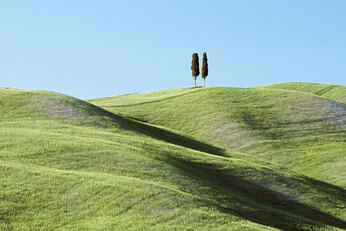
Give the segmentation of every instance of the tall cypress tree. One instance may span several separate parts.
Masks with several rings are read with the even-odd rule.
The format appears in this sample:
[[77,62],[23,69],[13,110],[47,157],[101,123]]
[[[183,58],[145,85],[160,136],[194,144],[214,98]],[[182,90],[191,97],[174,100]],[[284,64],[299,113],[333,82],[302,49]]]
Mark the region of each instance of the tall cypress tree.
[[191,65],[192,75],[194,79],[195,85],[195,89],[196,87],[196,83],[197,75],[198,77],[200,73],[199,68],[199,60],[198,53],[194,53],[193,55],[192,53],[192,61]]
[[203,56],[202,71],[201,76],[204,80],[204,88],[205,86],[205,79],[208,75],[208,61],[206,51],[205,53],[204,51]]

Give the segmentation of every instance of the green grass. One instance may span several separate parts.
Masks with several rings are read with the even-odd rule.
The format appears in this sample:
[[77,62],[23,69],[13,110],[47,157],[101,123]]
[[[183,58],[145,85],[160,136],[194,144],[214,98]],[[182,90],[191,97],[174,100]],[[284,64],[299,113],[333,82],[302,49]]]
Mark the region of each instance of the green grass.
[[[270,161],[284,165],[295,171],[305,174],[316,179],[336,184],[342,187],[346,186],[346,177],[344,169],[346,169],[345,143],[346,139],[346,106],[341,103],[313,95],[309,93],[280,89],[280,90],[262,87],[254,88],[241,88],[209,87],[195,89],[191,88],[181,89],[171,89],[168,97],[163,99],[161,91],[150,93],[151,99],[146,99],[144,94],[133,94],[129,96],[120,96],[92,100],[90,102],[114,113],[148,123],[162,126],[181,131],[193,137],[233,150],[255,155]],[[346,95],[346,89],[340,86],[336,89],[345,93],[340,95]],[[141,99],[141,103],[135,104],[135,97]],[[155,93],[160,97],[157,101],[154,97]],[[311,84],[312,88],[316,88],[315,84]],[[318,91],[325,88],[320,87]],[[183,89],[185,93],[181,95]],[[307,91],[308,87],[303,88]],[[177,94],[173,96],[176,90]]]
[[[346,227],[345,204],[345,189],[310,177],[252,155],[234,151],[204,141],[182,129],[175,130],[146,123],[150,118],[141,118],[137,121],[129,118],[139,115],[124,117],[72,97],[45,91],[30,91],[0,88],[0,230],[272,230],[278,229],[291,230],[321,230],[342,229]],[[142,97],[136,104],[136,95],[122,96],[121,104],[129,97],[131,106],[121,106],[130,109],[142,105],[167,103],[167,100],[181,100],[181,97],[190,97],[200,93],[204,96],[210,94],[203,89],[196,90],[182,89],[162,91],[156,99],[154,92]],[[209,122],[206,114],[201,116],[205,122],[191,120],[192,125]],[[259,121],[250,126],[269,126],[270,122]],[[259,131],[257,135],[266,137],[270,135]],[[171,117],[167,115],[167,122],[174,124]],[[180,113],[178,105],[170,105],[176,107],[175,113]],[[151,112],[154,113],[165,108],[157,108]],[[196,117],[199,112],[193,111]],[[102,99],[106,104],[108,99]]]
[[279,83],[266,85],[256,86],[254,87],[258,88],[262,88],[279,89],[296,91],[310,93],[319,96],[334,100],[341,103],[346,104],[346,93],[345,95],[346,88],[345,86],[326,84],[315,83],[297,82],[287,82],[285,83]]

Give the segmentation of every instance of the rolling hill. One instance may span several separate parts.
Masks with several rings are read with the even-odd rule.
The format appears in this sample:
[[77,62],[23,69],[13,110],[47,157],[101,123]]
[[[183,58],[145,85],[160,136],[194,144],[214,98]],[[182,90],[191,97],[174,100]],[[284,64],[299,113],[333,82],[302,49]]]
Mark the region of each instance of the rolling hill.
[[[334,154],[326,157],[325,162],[333,165],[342,160],[343,108],[340,104],[318,98],[302,93],[295,98],[301,105],[308,100],[315,100],[322,106],[332,103],[334,107],[341,107],[332,117],[327,109],[314,117],[316,121],[310,122],[311,116],[306,115],[313,109],[307,109],[296,119],[287,111],[280,111],[278,107],[276,112],[288,117],[278,121],[269,101],[266,107],[251,107],[265,101],[258,96],[270,99],[276,91],[281,97],[284,105],[293,97],[290,92],[269,90],[221,88],[167,90],[139,95],[138,94],[95,100],[88,102],[54,92],[0,88],[0,230],[197,230],[326,230],[346,228],[345,203],[345,190],[340,182],[331,177],[339,186],[318,180],[318,175],[307,176],[298,172],[303,167],[293,168],[270,162],[267,155],[255,154],[261,150],[267,150],[286,136],[296,144],[312,142],[307,134],[315,134],[318,142],[333,143],[325,148],[332,149]],[[243,140],[239,146],[232,135],[228,144],[226,139],[227,129],[234,129]],[[200,139],[198,137],[209,132],[213,124],[218,124],[221,135],[217,137],[212,133]],[[289,123],[307,122],[306,127],[294,138],[293,132],[297,127]],[[229,99],[232,106],[239,106],[247,100],[254,103],[244,105],[238,115],[234,107],[222,108],[223,103],[229,105]],[[330,123],[332,127],[323,129],[322,123]],[[321,167],[322,160],[315,160],[316,166]],[[234,98],[238,94],[244,95],[244,99]],[[282,153],[291,146],[283,146]],[[235,117],[226,117],[231,111]],[[281,121],[283,128],[275,127]],[[210,109],[215,110],[210,116]],[[341,149],[338,155],[337,148]]]
[[147,93],[135,94],[96,99],[88,101],[107,110],[132,119],[166,127],[183,132],[197,139],[212,143],[233,150],[255,155],[264,159],[284,165],[295,171],[306,174],[311,177],[346,187],[345,171],[346,167],[345,143],[346,139],[346,105],[342,103],[346,94],[346,88],[341,86],[304,83],[285,83],[248,88],[240,88],[220,87],[172,89]]
[[296,91],[301,92],[310,93],[314,95],[319,96],[333,100],[334,100],[341,103],[346,104],[346,88],[345,86],[326,84],[315,83],[297,82],[288,82],[284,83],[279,83],[266,85],[256,86],[253,87],[260,88],[279,89]]

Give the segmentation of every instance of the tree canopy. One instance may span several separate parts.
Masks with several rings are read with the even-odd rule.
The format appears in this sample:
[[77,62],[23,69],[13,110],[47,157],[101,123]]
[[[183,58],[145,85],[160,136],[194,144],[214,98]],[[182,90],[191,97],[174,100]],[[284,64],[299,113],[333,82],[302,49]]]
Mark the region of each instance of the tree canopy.
[[205,79],[208,75],[208,61],[206,52],[204,52],[203,55],[202,70],[201,76],[204,80],[204,87],[205,85]]
[[199,68],[199,60],[198,53],[193,53],[192,56],[192,61],[191,65],[192,75],[194,79],[195,83],[195,87],[196,87],[196,83],[197,75],[198,77],[200,73]]

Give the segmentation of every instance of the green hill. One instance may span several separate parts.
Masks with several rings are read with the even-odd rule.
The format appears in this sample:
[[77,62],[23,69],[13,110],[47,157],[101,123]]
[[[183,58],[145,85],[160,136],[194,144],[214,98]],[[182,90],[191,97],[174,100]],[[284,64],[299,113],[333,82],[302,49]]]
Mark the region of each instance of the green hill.
[[256,86],[254,87],[258,88],[262,88],[279,89],[296,91],[310,93],[314,95],[334,100],[341,103],[346,104],[346,88],[345,86],[326,84],[315,83],[297,82],[287,82],[285,83],[279,83],[266,85]]
[[[308,93],[281,89],[272,89],[268,87],[246,88],[212,87],[195,89],[191,88],[179,89],[172,89],[148,93],[127,95],[91,100],[90,102],[105,109],[123,116],[145,122],[162,126],[181,131],[191,136],[229,149],[254,155],[283,165],[293,170],[317,179],[346,187],[346,177],[344,169],[346,169],[345,143],[346,137],[346,106],[341,103]],[[334,92],[338,91],[338,99],[346,95],[345,87],[334,88]],[[323,89],[328,86],[323,87],[311,83],[311,89]],[[303,83],[298,85],[308,85],[303,89],[307,91],[309,83]],[[291,84],[287,83],[282,88]],[[315,90],[308,90],[315,93]],[[272,86],[282,86],[278,84]]]
[[[346,227],[345,204],[345,189],[297,173],[279,165],[265,161],[255,156],[232,151],[196,139],[181,132],[140,122],[114,114],[79,99],[56,93],[44,91],[34,91],[0,88],[0,230],[192,230],[273,230],[277,229],[292,230],[319,230],[342,229]],[[207,96],[216,89],[192,91],[188,89],[174,90],[179,96],[169,90],[156,99],[155,95],[147,94],[137,106],[159,103],[170,103],[166,100],[178,100],[187,96],[193,100],[196,95]],[[208,125],[208,114],[200,115]],[[191,124],[202,122],[195,117]],[[259,137],[272,134],[258,132]],[[338,139],[337,133],[331,135],[333,139]],[[167,115],[167,121],[175,122]],[[179,116],[179,106],[175,111]]]

